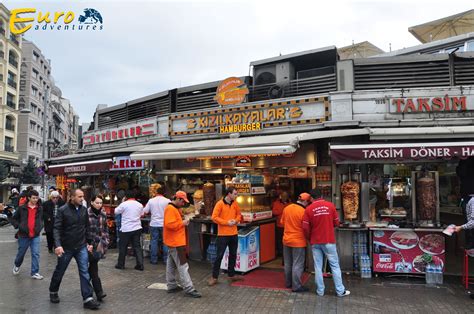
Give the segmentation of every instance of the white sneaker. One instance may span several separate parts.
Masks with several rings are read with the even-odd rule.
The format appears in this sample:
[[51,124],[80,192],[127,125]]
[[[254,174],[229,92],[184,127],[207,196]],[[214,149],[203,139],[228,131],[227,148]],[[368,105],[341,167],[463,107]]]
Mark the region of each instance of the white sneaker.
[[42,280],[44,277],[38,273],[36,273],[30,277],[33,277],[31,278],[38,280]]
[[343,294],[337,296],[340,297],[344,297],[350,295],[350,291],[349,290],[345,290]]
[[14,275],[18,275],[20,271],[20,268],[15,266],[14,264],[13,271],[12,270],[13,274]]

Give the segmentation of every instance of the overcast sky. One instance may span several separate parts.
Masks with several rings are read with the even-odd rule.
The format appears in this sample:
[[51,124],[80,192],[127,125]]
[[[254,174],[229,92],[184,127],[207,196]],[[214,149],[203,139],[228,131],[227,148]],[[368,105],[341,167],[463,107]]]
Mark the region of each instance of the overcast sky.
[[340,47],[367,40],[386,51],[399,49],[419,44],[417,40],[407,31],[409,27],[474,8],[472,1],[413,1],[350,1],[346,0],[320,1],[277,0],[269,1],[197,1],[123,1],[103,0],[99,1],[65,0],[36,1],[1,0],[9,9],[31,7],[44,11],[73,11],[78,15],[85,8],[94,8],[100,12],[104,21],[104,31],[41,31],[29,30],[24,36],[39,46],[46,57],[52,60],[52,74],[64,97],[70,99],[80,117],[80,122],[89,122],[98,104],[115,105],[168,89],[221,80],[227,77],[248,75],[250,61],[333,45]]

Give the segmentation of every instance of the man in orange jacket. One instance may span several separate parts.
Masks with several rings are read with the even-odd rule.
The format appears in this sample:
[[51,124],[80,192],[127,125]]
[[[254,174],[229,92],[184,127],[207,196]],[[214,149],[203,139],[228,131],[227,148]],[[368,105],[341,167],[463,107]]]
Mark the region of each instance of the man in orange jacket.
[[283,248],[285,279],[285,284],[287,288],[292,288],[292,292],[305,292],[310,290],[302,285],[301,279],[304,269],[305,259],[305,255],[307,243],[302,226],[303,218],[305,211],[305,207],[311,203],[311,196],[307,193],[301,193],[296,204],[290,204],[284,208],[281,221],[284,227],[283,240]]
[[[174,198],[165,209],[164,213],[163,236],[164,242],[168,249],[168,257],[166,267],[167,293],[173,293],[178,292],[184,289],[185,295],[194,298],[200,298],[201,294],[195,289],[188,271],[189,267],[186,256],[186,236],[185,229],[189,222],[188,218],[183,220],[181,209],[185,204],[189,202],[187,195],[184,191],[177,191]],[[181,286],[179,286],[176,277],[177,271],[179,275]]]
[[208,285],[212,286],[217,283],[222,259],[228,246],[229,249],[228,268],[228,276],[230,281],[242,280],[242,276],[235,275],[235,267],[237,254],[238,240],[237,225],[241,219],[241,215],[240,208],[235,200],[239,194],[233,186],[226,189],[224,198],[217,202],[213,210],[212,219],[218,226],[218,236],[216,241],[217,251],[217,256],[213,266],[212,277],[208,280]]
[[275,231],[275,236],[276,250],[277,256],[282,256],[283,252],[283,245],[282,241],[283,237],[283,224],[281,223],[281,219],[283,212],[284,208],[290,204],[288,192],[284,191],[279,195],[278,199],[273,202],[272,207],[272,214],[276,219],[277,225]]

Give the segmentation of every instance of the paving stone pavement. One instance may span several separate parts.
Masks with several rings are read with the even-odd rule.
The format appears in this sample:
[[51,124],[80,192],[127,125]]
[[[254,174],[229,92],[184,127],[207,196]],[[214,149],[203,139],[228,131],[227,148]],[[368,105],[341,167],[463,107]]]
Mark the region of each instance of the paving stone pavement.
[[[362,280],[356,276],[345,275],[344,279],[347,289],[351,290],[351,295],[341,299],[334,295],[333,283],[329,279],[326,285],[326,296],[320,298],[315,294],[314,277],[310,279],[308,286],[312,292],[299,294],[286,291],[228,286],[224,275],[217,286],[209,287],[205,284],[211,271],[210,264],[191,262],[190,267],[191,276],[198,291],[204,296],[199,299],[186,298],[183,293],[167,294],[165,290],[147,289],[152,283],[165,283],[165,265],[151,265],[146,261],[144,272],[134,270],[135,261],[134,257],[127,257],[126,270],[118,270],[114,268],[117,257],[117,250],[110,250],[106,259],[100,262],[99,271],[107,297],[101,307],[99,313],[257,313],[430,313],[474,313],[474,301],[468,297],[460,284],[459,278],[454,278],[441,287],[426,287],[421,280],[413,279],[401,279],[375,278]],[[34,280],[29,277],[31,259],[28,251],[19,276],[13,276],[11,271],[17,248],[13,227],[7,226],[0,229],[0,290],[0,313],[83,313],[77,267],[73,260],[64,277],[59,294],[61,299],[60,304],[50,304],[48,287],[56,262],[55,256],[47,252],[45,236],[42,237],[40,271],[45,276],[45,280]]]

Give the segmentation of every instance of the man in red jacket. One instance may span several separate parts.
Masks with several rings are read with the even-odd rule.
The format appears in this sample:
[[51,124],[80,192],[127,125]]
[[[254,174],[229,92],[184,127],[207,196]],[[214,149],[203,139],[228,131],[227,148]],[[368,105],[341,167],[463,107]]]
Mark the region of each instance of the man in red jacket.
[[350,291],[346,290],[342,282],[342,278],[337,251],[335,237],[334,227],[339,225],[339,218],[333,203],[326,201],[322,198],[321,190],[317,189],[313,189],[310,193],[312,198],[312,202],[305,210],[302,226],[306,239],[309,240],[312,247],[315,271],[315,280],[317,288],[316,294],[323,296],[325,288],[322,271],[323,260],[325,254],[330,265],[337,295],[341,297],[349,295]]

